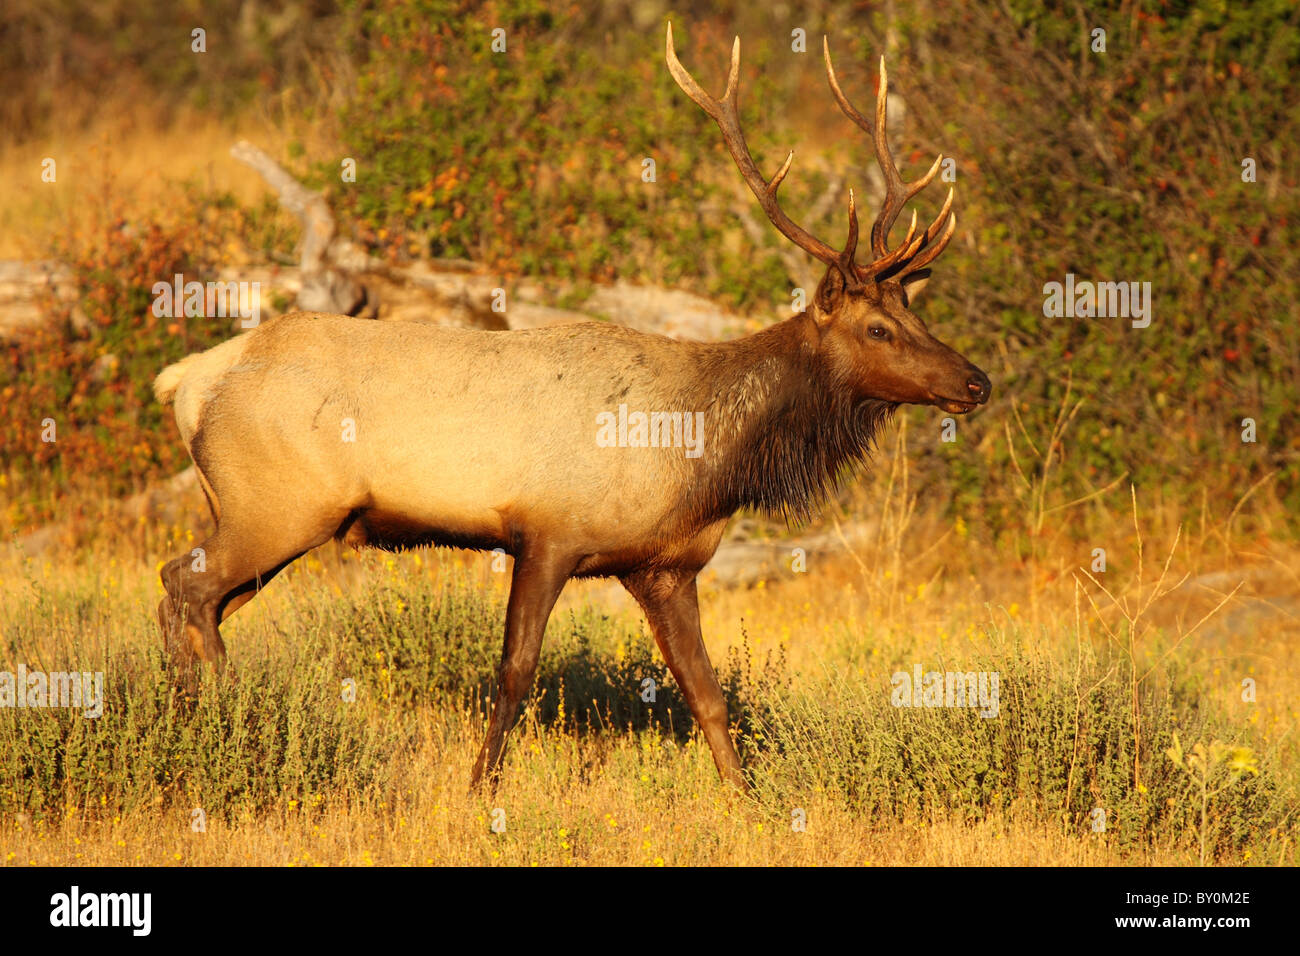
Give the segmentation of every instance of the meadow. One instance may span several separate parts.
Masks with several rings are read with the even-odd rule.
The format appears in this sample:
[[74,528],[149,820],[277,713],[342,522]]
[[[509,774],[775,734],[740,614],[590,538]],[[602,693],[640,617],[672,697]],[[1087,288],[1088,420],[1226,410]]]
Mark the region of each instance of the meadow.
[[[898,493],[897,466],[864,483],[846,504],[884,508],[878,547],[826,559],[743,590],[703,584],[704,633],[724,684],[754,792],[742,798],[719,783],[711,758],[630,600],[598,582],[571,584],[551,622],[535,692],[511,738],[503,781],[495,796],[467,790],[499,651],[507,575],[491,569],[491,555],[422,551],[398,555],[326,547],[295,565],[225,627],[232,669],[206,677],[195,700],[178,699],[165,668],[152,611],[161,592],[155,567],[119,544],[137,538],[158,555],[192,546],[193,533],[177,526],[125,528],[72,564],[13,557],[4,569],[0,624],[9,656],[34,668],[103,670],[106,681],[104,715],[90,720],[74,710],[0,710],[0,853],[11,864],[455,864],[584,865],[780,864],[1295,865],[1296,796],[1296,551],[1257,536],[1228,535],[1223,513],[1177,523],[1114,495],[1088,504],[1110,524],[1110,567],[1095,575],[1047,529],[1042,554],[1015,567],[994,567],[971,553],[962,528],[927,515]],[[991,720],[973,709],[894,707],[891,675],[914,668],[998,673],[1000,712]],[[1260,688],[1253,702],[1242,700],[1246,679]],[[654,702],[643,700],[647,677],[657,685]]]

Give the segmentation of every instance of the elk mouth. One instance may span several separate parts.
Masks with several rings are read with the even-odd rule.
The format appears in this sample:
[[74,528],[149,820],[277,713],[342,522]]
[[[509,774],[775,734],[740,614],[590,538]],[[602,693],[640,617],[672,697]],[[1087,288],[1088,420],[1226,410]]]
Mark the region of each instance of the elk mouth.
[[966,414],[972,411],[976,407],[978,403],[974,402],[968,402],[942,398],[936,398],[934,404],[943,410],[955,414]]

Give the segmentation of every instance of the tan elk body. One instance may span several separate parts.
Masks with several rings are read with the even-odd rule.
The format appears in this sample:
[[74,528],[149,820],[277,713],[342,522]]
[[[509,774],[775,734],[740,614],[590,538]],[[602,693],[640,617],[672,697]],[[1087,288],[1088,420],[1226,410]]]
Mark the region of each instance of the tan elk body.
[[[888,251],[888,231],[906,200],[934,177],[903,184],[884,144],[884,69],[875,125],[856,112],[840,92],[826,56],[832,90],[845,112],[873,137],[890,192],[872,232],[873,262],[855,263],[857,224],[851,198],[849,241],[835,251],[790,222],[776,205],[775,190],[790,163],[770,182],[757,173],[734,118],[739,52],[737,40],[727,94],[718,102],[700,91],[676,60],[669,28],[667,61],[680,86],[718,122],[735,161],[778,230],[829,266],[808,310],[755,335],[725,343],[683,342],[596,322],[529,331],[488,332],[307,313],[290,314],[163,370],[154,385],[161,401],[174,401],[176,418],[217,522],[199,572],[186,554],[165,565],[159,620],[178,669],[225,656],[217,626],[293,559],[336,536],[354,545],[399,548],[430,544],[503,550],[515,558],[496,702],[472,780],[497,777],[505,735],[532,683],[546,621],[565,581],[574,576],[617,576],[638,600],[725,778],[743,786],[740,763],[729,734],[725,701],[702,643],[695,583],[734,511],[747,506],[804,517],[847,469],[868,454],[877,427],[902,403],[932,404],[960,414],[988,400],[986,375],[932,336],[907,306],[906,281],[932,262],[952,234],[951,196],[933,225]],[[659,448],[601,441],[601,429],[623,406],[625,414],[691,415],[701,425],[694,452],[664,425]]]

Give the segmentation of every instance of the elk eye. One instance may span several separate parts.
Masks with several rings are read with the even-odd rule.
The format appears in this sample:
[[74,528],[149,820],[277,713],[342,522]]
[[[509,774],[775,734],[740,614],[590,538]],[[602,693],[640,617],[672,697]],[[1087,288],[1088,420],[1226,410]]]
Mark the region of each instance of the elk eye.
[[869,334],[872,338],[884,340],[890,336],[888,332],[882,325],[874,325],[869,328]]

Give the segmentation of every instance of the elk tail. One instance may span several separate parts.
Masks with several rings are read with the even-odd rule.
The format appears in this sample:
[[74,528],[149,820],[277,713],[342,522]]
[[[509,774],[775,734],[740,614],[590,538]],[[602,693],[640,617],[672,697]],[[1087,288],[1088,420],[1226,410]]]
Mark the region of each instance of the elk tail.
[[238,364],[248,343],[249,332],[237,336],[203,352],[192,354],[165,368],[154,380],[154,392],[161,404],[173,403],[175,418],[183,440],[187,446],[198,428],[200,415],[214,388],[230,368]]
[[165,406],[173,401],[176,392],[189,368],[203,353],[193,353],[166,367],[155,379],[153,385],[153,391],[158,401]]

